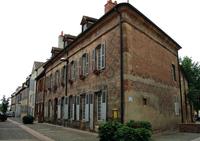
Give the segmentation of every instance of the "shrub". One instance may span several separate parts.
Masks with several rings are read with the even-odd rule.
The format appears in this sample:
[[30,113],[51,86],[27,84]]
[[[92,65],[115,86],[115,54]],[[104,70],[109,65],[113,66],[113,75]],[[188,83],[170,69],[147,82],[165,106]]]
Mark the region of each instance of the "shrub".
[[101,125],[100,125],[99,129],[99,133],[100,141],[149,141],[151,137],[152,132],[152,128],[150,123],[145,121],[130,121],[124,125],[119,122],[115,121],[110,121],[105,123]]
[[114,137],[115,133],[119,127],[123,125],[122,124],[116,121],[111,121],[107,122],[103,124],[100,125],[99,130],[99,135],[100,141],[116,141]]
[[24,116],[23,119],[22,119],[24,124],[33,124],[33,120],[34,120],[33,116],[29,115],[28,116]]
[[151,131],[147,129],[143,128],[138,128],[133,130],[135,130],[135,137],[136,141],[149,141],[151,137]]
[[0,113],[0,121],[6,121],[7,119],[7,118],[6,114]]
[[126,126],[133,128],[144,128],[149,130],[152,131],[152,127],[150,122],[144,121],[137,121],[131,120],[125,124],[128,125]]
[[151,137],[151,131],[150,131],[147,129],[143,128],[139,128],[135,129],[127,126],[125,125],[119,128],[118,129],[115,133],[115,137],[116,141],[149,141]]
[[136,130],[125,125],[124,125],[120,127],[120,129],[119,127],[115,133],[115,137],[113,137],[117,140],[115,141],[137,141],[135,138],[135,133],[136,135],[135,131]]

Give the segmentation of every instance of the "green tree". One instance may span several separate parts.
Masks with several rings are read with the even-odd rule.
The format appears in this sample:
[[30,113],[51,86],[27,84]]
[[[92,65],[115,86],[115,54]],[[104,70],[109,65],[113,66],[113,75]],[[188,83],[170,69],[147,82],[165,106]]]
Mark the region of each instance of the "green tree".
[[0,110],[4,113],[6,113],[8,109],[9,103],[9,99],[7,98],[6,100],[5,94],[1,100],[2,101]]
[[197,112],[197,114],[200,109],[200,67],[199,62],[194,62],[192,59],[192,58],[185,56],[187,57],[185,57],[181,60],[181,64],[182,68],[184,71],[189,83],[189,90],[188,97],[190,102],[193,106],[194,108]]

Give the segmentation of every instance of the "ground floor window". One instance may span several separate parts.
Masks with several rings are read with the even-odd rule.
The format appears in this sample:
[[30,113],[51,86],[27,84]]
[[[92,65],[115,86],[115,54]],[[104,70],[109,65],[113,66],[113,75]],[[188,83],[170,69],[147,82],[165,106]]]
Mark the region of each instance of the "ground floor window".
[[97,104],[96,102],[97,106],[97,120],[102,121],[106,121],[106,110],[107,112],[106,107],[107,109],[106,104],[106,95],[107,97],[106,92],[107,91],[103,90],[101,91],[100,91],[96,93],[97,97]]

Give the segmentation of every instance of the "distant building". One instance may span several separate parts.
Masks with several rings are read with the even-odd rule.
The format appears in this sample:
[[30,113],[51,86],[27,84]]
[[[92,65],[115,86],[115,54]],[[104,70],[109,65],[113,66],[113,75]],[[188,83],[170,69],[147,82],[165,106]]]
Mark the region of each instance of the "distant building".
[[21,117],[21,104],[22,94],[21,93],[22,87],[18,87],[16,90],[15,95],[16,103],[15,116],[16,117]]
[[16,110],[16,98],[15,94],[17,93],[14,92],[11,96],[11,111],[15,112]]
[[35,102],[36,86],[36,80],[35,80],[38,75],[43,71],[43,66],[42,68],[43,62],[41,62],[35,61],[33,65],[32,72],[30,76],[29,92],[29,96],[27,97],[29,97],[28,106],[28,113],[33,116],[36,116],[34,115],[35,109]]
[[26,81],[26,82],[23,83],[22,86],[20,94],[21,92],[21,118],[23,118],[23,116],[29,115],[28,110],[28,102],[29,98],[28,100],[29,96],[29,89],[30,77],[28,77]]

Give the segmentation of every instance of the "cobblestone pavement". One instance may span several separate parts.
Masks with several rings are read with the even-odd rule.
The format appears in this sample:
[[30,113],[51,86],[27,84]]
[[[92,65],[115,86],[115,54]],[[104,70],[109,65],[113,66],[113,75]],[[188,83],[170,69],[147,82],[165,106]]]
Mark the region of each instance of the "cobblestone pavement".
[[[28,127],[52,139],[56,141],[99,141],[98,135],[97,134],[85,131],[74,129],[64,127],[50,124],[44,123],[33,123],[35,124],[25,125]],[[172,131],[174,132],[168,132],[160,134],[153,135],[152,140],[150,141],[200,141],[200,134],[194,133],[184,133],[176,132]],[[18,121],[16,122],[21,123],[21,120],[15,118],[11,118],[11,120]],[[0,128],[1,130],[1,126]]]
[[28,133],[14,124],[8,121],[4,121],[6,122],[0,122],[0,141],[5,141],[3,140],[8,141],[38,141],[38,140]]
[[[54,125],[43,123],[36,123],[32,124],[26,125],[28,127],[56,141],[99,141],[97,134],[85,131],[79,130],[68,128],[67,128],[60,126]],[[18,119],[14,119],[12,118],[10,119],[19,122],[21,122],[22,121]]]

